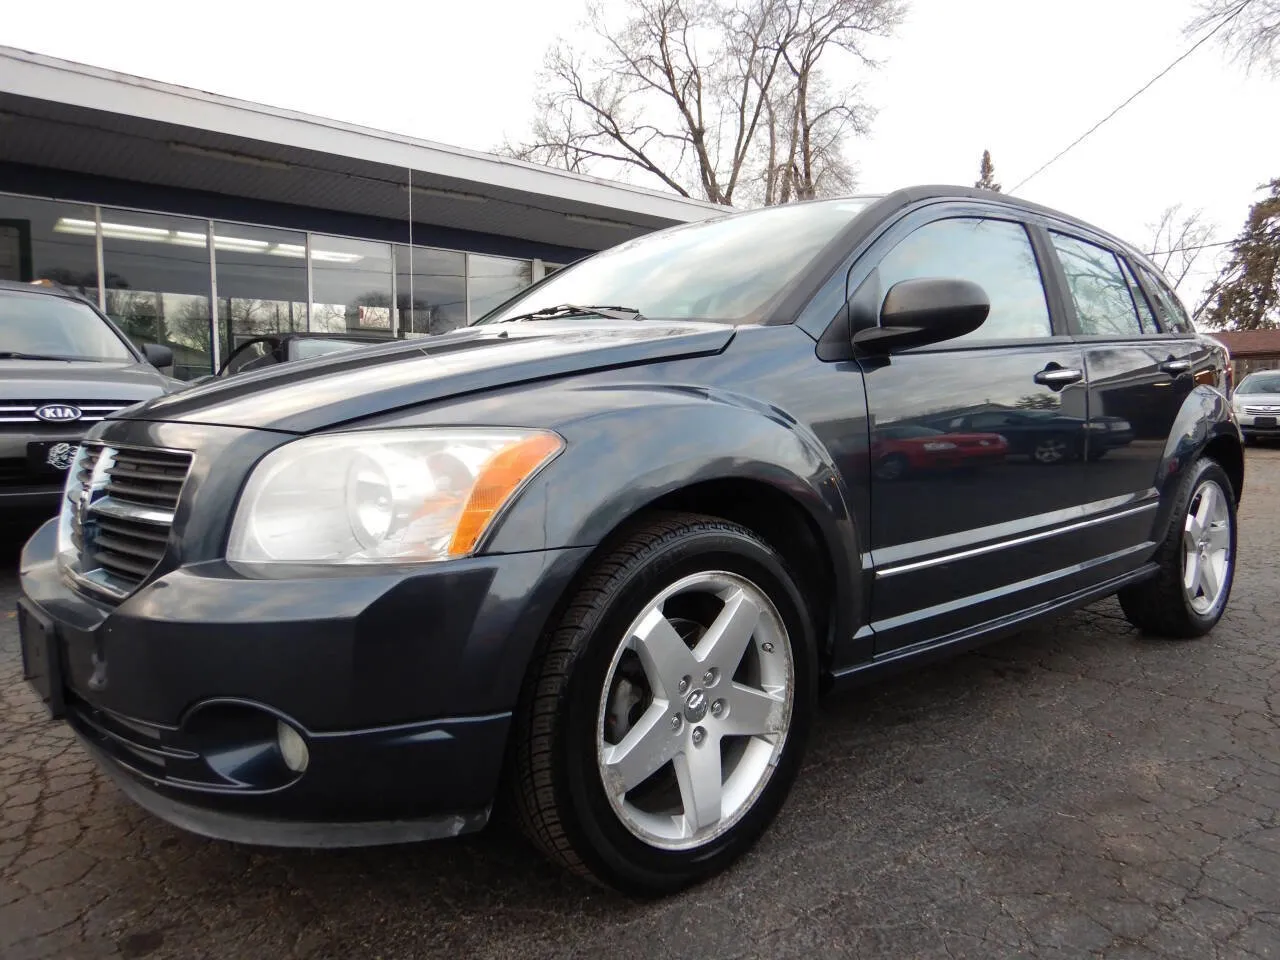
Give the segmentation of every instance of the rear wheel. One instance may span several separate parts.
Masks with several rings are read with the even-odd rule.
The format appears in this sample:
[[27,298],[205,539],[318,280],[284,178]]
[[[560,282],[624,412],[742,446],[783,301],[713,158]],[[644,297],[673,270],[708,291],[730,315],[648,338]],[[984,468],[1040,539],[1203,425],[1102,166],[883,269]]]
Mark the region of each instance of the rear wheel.
[[622,539],[585,580],[530,672],[517,717],[513,782],[515,806],[525,832],[551,859],[589,879],[634,895],[659,895],[677,890],[723,869],[755,841],[779,809],[795,775],[812,716],[817,677],[811,630],[801,595],[776,553],[744,527],[692,514],[653,517]]
[[1193,465],[1180,485],[1164,539],[1155,558],[1161,570],[1154,579],[1124,589],[1118,594],[1122,609],[1130,622],[1147,633],[1176,638],[1198,637],[1210,631],[1223,614],[1233,582],[1236,547],[1236,507],[1229,479],[1217,461],[1205,458]]

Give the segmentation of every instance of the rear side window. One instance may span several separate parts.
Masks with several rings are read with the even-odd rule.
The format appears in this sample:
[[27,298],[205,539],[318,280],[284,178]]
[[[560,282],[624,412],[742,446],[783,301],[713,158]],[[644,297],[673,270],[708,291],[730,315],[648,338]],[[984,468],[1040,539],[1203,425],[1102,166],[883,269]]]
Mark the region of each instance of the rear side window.
[[991,301],[991,310],[983,326],[956,341],[1050,337],[1051,327],[1047,303],[1036,258],[1025,228],[1016,222],[973,218],[953,218],[925,224],[907,236],[883,258],[878,267],[883,291],[887,292],[895,284],[908,279],[939,278],[971,280],[983,287]]
[[1109,250],[1077,238],[1050,232],[1051,241],[1058,254],[1076,310],[1080,331],[1084,335],[1126,337],[1140,335],[1142,330],[1134,300],[1117,257]]
[[1152,293],[1154,301],[1153,306],[1164,329],[1171,332],[1190,333],[1194,328],[1193,323],[1178,299],[1161,279],[1152,271],[1140,266],[1145,281]]

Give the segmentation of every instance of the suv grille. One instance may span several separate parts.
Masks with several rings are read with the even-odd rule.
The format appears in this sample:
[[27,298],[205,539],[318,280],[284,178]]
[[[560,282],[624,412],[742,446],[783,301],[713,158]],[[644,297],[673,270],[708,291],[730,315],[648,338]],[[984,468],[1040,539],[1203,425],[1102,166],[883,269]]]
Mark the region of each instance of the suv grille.
[[81,585],[118,600],[136,589],[156,567],[163,555],[179,499],[193,456],[185,451],[115,447],[98,443],[84,443],[73,466],[63,509],[75,554],[72,573]]
[[[95,423],[137,402],[121,400],[6,400],[0,401],[0,431],[19,429],[26,431],[31,428],[16,426],[22,424],[33,424],[53,426],[72,426],[76,424]],[[45,420],[36,416],[36,410],[46,407],[74,407],[82,413],[78,418],[63,420]]]

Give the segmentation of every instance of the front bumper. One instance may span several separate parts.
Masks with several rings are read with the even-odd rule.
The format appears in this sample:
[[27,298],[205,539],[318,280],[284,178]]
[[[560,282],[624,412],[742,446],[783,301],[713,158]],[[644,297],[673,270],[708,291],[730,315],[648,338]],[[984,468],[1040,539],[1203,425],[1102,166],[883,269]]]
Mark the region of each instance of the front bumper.
[[[172,569],[115,607],[84,597],[65,583],[55,561],[55,524],[49,522],[32,537],[22,554],[21,581],[24,598],[52,623],[68,723],[130,796],[160,816],[202,834],[251,843],[312,846],[358,845],[451,835],[483,826],[497,786],[511,717],[530,654],[553,606],[587,552],[581,549],[503,555],[413,568],[256,578],[217,560]],[[301,774],[288,768],[276,738],[281,721],[300,734],[308,749],[308,763]]]

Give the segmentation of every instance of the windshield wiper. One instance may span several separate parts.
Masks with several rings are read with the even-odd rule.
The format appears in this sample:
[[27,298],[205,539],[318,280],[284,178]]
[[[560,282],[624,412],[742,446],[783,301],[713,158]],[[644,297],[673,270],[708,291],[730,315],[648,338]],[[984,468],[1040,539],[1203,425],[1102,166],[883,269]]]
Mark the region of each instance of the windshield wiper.
[[619,320],[643,320],[643,316],[637,309],[614,305],[600,305],[584,306],[572,304],[561,304],[553,307],[547,307],[527,313],[515,315],[496,322],[501,323],[583,316],[597,316]]
[[51,360],[71,362],[82,358],[53,355],[35,354],[16,351],[0,351],[0,359],[43,360]]

